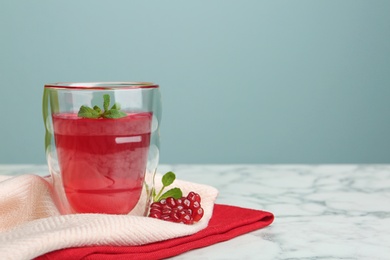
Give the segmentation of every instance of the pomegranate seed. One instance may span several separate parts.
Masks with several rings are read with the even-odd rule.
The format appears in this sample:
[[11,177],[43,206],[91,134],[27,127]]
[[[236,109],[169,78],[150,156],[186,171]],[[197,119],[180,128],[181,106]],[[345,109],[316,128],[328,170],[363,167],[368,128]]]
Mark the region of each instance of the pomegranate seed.
[[201,198],[199,194],[195,194],[195,202],[196,200],[199,204],[201,202]]
[[189,199],[185,198],[182,203],[184,206],[188,208],[189,206],[190,208],[191,202]]
[[197,209],[200,207],[200,203],[196,201],[194,201],[191,205],[190,209],[191,208],[193,211],[197,211],[195,210]]
[[171,207],[174,208],[176,205],[177,204],[174,198],[172,197],[168,197],[166,200],[166,204]]
[[186,198],[193,201],[195,200],[195,193],[191,191],[191,193],[190,191]]
[[204,211],[203,208],[199,208],[195,213],[194,217],[193,215],[193,220],[196,222],[200,220],[203,216],[204,215]]
[[171,208],[165,207],[167,208],[163,208],[161,213],[164,214],[170,214],[172,210]]
[[160,216],[160,219],[169,221],[170,219],[170,215],[168,214],[164,214]]
[[154,202],[151,204],[151,208],[161,208],[162,205],[158,202]]
[[151,209],[150,214],[156,214],[161,215],[162,214],[161,210],[157,209]]
[[160,218],[161,216],[161,214],[154,212],[152,214],[152,211],[149,215],[149,217],[156,218]]
[[180,220],[180,218],[178,210],[175,210],[175,209],[171,212],[170,216],[174,223],[175,222],[176,222]]
[[190,200],[191,201],[195,202],[196,200],[199,204],[200,202],[200,195],[194,192],[190,192],[187,196],[186,198]]

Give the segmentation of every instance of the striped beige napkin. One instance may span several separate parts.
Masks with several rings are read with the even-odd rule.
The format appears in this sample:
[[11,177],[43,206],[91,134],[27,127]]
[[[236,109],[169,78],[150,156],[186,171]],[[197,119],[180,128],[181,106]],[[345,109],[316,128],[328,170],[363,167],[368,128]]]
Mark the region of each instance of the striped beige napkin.
[[193,234],[207,227],[209,221],[212,215],[214,203],[218,193],[216,189],[210,186],[188,182],[180,180],[175,180],[174,186],[180,187],[185,195],[191,190],[199,193],[202,198],[202,206],[205,212],[203,218],[197,223],[193,225],[178,224],[141,216],[96,214],[79,214],[61,215],[54,202],[53,187],[50,178],[45,178],[35,175],[22,175],[17,177],[5,176],[0,176],[0,259],[30,259],[52,251],[65,248],[100,245],[128,246],[135,245],[142,245]]

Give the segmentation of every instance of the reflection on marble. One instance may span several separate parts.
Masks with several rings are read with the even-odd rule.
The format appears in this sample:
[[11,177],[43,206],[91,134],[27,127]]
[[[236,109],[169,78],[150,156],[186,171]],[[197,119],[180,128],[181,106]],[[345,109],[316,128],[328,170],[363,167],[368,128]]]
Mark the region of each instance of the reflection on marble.
[[[218,203],[265,210],[275,214],[275,222],[270,226],[218,244],[188,252],[172,259],[339,259],[390,259],[390,165],[163,165],[159,167],[159,172],[174,171],[180,179],[206,184],[216,187],[219,191]],[[14,174],[35,173],[47,176],[47,167],[39,165],[0,165],[0,174]]]

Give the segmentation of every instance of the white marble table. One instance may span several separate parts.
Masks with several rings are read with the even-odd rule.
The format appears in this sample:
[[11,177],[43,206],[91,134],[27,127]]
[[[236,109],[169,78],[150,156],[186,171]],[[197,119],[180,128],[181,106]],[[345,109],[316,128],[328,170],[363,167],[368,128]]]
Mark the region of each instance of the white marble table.
[[[159,167],[159,172],[174,171],[180,179],[206,184],[216,187],[220,193],[216,202],[269,211],[275,213],[275,222],[270,226],[225,242],[188,252],[172,259],[323,259],[390,259],[390,165],[163,165]],[[0,174],[12,174],[35,173],[42,175],[47,175],[47,166],[37,165],[0,165]]]

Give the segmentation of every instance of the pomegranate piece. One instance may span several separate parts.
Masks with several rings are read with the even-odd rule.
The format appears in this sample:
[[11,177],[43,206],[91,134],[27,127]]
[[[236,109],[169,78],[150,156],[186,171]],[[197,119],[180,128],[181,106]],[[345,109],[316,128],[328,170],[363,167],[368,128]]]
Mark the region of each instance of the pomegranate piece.
[[204,215],[204,211],[201,205],[201,199],[200,195],[192,191],[185,197],[182,197],[178,199],[171,197],[166,198],[159,201],[151,204],[150,209],[149,217],[155,218],[177,223],[192,224],[199,221]]

